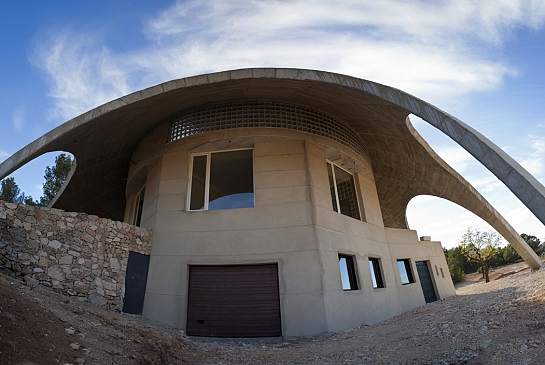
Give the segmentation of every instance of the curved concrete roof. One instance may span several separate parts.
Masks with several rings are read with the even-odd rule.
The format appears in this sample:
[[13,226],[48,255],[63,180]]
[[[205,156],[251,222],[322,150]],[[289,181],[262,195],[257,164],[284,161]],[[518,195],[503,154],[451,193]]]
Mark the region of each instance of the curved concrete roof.
[[271,68],[265,69],[243,69],[202,75],[171,81],[127,95],[98,107],[63,124],[20,150],[0,165],[0,179],[36,157],[50,151],[68,151],[76,157],[77,167],[71,179],[54,203],[55,207],[72,211],[80,211],[122,221],[125,208],[125,188],[131,154],[144,135],[160,123],[172,118],[182,110],[207,103],[234,100],[273,100],[302,105],[325,112],[351,125],[363,139],[369,151],[385,225],[394,228],[407,228],[405,213],[408,202],[415,196],[425,194],[445,198],[466,208],[485,220],[504,236],[533,268],[541,266],[539,259],[501,215],[464,179],[434,153],[406,119],[410,113],[415,114],[442,131],[468,151],[492,172],[545,224],[545,188],[532,176],[497,146],[465,124],[428,103],[399,90],[365,80],[322,71]]

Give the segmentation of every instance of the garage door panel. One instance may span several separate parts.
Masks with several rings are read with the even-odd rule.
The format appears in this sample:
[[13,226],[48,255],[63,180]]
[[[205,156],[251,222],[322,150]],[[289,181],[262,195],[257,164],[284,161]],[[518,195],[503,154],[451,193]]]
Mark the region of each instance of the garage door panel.
[[188,335],[203,336],[231,337],[252,337],[281,336],[277,264],[265,265],[221,266],[190,266],[187,331]]

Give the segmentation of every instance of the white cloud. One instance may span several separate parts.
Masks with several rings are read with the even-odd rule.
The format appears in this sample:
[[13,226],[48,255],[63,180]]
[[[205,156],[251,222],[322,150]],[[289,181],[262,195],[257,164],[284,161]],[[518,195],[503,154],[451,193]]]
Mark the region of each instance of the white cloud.
[[108,49],[97,44],[97,40],[89,36],[76,35],[66,30],[48,36],[40,41],[33,56],[33,62],[47,74],[51,85],[49,95],[54,98],[55,107],[52,111],[50,118],[64,121],[103,103],[130,92],[123,67],[122,58],[116,55],[112,55]]
[[444,160],[459,173],[462,173],[471,162],[476,161],[471,154],[461,147],[439,147],[436,151],[439,156]]
[[19,131],[22,129],[26,115],[26,112],[24,107],[22,106],[18,106],[14,111],[12,116],[13,124],[14,128]]
[[361,77],[396,87],[436,103],[447,103],[454,97],[472,92],[492,89],[500,85],[505,75],[516,75],[516,69],[495,59],[487,58],[482,49],[501,46],[505,39],[511,37],[512,29],[519,27],[539,28],[545,19],[545,8],[541,2],[505,0],[426,2],[409,2],[401,0],[372,1],[269,1],[247,0],[232,2],[217,0],[195,0],[177,2],[148,20],[143,30],[149,41],[144,47],[119,53],[104,47],[91,35],[82,36],[67,30],[58,32],[42,41],[36,52],[35,62],[51,80],[51,95],[56,103],[51,117],[66,119],[128,92],[172,79],[206,72],[248,67],[292,67],[322,69]]
[[523,159],[521,161],[521,165],[529,172],[534,175],[541,175],[544,171],[545,142],[545,137],[541,136],[535,136],[531,135],[527,137],[526,143],[526,147]]
[[470,184],[480,191],[482,193],[487,193],[491,192],[500,187],[504,187],[504,184],[494,176],[489,176],[485,177],[470,177],[466,178]]

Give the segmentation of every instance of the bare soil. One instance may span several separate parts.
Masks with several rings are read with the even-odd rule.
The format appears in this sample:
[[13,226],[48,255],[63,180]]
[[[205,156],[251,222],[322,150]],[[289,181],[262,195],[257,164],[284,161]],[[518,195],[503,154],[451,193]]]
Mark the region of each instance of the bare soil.
[[296,338],[217,340],[188,338],[180,331],[148,322],[138,317],[105,310],[88,303],[79,302],[41,286],[33,288],[12,277],[0,275],[0,364],[301,364],[545,364],[545,269],[531,271],[521,262],[491,272],[491,283],[484,283],[478,274],[466,276],[466,281],[457,285],[457,296],[430,304],[380,323],[334,334]]

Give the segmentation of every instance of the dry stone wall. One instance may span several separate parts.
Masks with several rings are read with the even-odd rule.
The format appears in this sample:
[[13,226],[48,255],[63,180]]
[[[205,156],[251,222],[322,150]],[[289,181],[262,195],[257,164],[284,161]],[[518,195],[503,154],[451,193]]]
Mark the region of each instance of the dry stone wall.
[[62,210],[8,203],[0,200],[0,268],[10,269],[14,274],[23,276],[25,281],[31,285],[41,284],[55,288],[79,300],[88,301],[100,306],[121,311],[123,304],[126,268],[129,251],[149,255],[151,249],[152,231],[120,222],[82,213],[66,212]]

